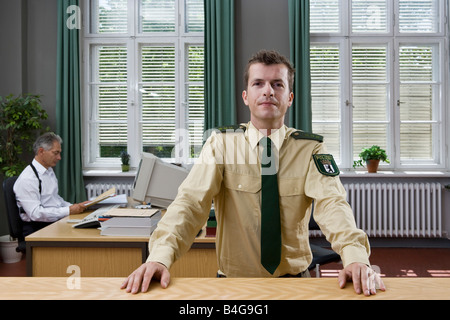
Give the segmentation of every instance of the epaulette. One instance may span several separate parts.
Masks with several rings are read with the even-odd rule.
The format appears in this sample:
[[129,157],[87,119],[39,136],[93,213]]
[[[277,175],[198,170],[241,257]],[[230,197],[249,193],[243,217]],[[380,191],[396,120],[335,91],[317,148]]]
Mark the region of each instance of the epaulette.
[[292,133],[291,136],[292,137],[297,140],[303,139],[310,140],[314,140],[319,142],[323,142],[323,136],[298,130]]
[[215,128],[216,129],[220,131],[222,133],[233,132],[240,131],[245,132],[247,128],[246,127],[245,125],[241,124],[239,125],[237,125],[223,126]]

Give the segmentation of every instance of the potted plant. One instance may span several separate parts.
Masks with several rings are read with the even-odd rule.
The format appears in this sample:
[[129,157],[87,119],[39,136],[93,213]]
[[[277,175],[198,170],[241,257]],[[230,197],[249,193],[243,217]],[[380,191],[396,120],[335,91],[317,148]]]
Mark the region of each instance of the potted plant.
[[367,148],[363,148],[360,154],[359,153],[360,160],[354,161],[353,168],[365,165],[362,162],[366,163],[367,167],[369,173],[376,173],[380,162],[381,161],[388,163],[390,163],[387,155],[385,150],[376,145],[371,146],[373,147]]
[[130,155],[125,151],[121,151],[121,155],[122,167],[122,172],[128,172],[130,167],[129,165]]
[[16,97],[10,95],[5,97],[0,97],[0,173],[7,177],[19,175],[28,164],[23,158],[23,152],[32,152],[32,147],[37,135],[49,130],[48,126],[44,130],[41,121],[47,119],[48,115],[41,105],[40,95],[20,95]]

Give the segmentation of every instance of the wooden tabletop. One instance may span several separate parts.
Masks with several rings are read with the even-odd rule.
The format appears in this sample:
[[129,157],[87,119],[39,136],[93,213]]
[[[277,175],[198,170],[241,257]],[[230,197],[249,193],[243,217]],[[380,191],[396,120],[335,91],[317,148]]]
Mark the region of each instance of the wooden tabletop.
[[122,300],[126,299],[137,300],[332,300],[336,299],[349,300],[379,299],[386,300],[450,300],[450,278],[382,278],[388,290],[384,292],[379,291],[376,295],[366,297],[355,293],[350,283],[343,289],[338,288],[337,278],[272,278],[268,279],[254,278],[173,278],[167,289],[162,289],[158,282],[153,282],[148,292],[132,295],[119,288],[124,278],[78,278],[79,283],[75,277],[59,278],[17,277],[1,277],[0,282],[0,299],[43,300]]

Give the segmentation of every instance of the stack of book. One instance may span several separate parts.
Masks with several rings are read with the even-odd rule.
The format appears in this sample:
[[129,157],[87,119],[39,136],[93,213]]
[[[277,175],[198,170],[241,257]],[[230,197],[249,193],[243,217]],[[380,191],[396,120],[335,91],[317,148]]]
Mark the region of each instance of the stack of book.
[[108,211],[105,215],[98,218],[100,225],[101,235],[106,236],[117,236],[140,237],[149,237],[156,227],[161,218],[161,211],[158,209],[130,209],[116,208]]

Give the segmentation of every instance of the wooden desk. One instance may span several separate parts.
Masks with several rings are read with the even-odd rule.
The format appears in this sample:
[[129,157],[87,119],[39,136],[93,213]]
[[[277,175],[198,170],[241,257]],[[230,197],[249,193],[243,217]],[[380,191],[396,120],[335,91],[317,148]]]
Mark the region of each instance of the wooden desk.
[[[69,222],[67,217],[26,237],[27,251],[26,257],[27,261],[27,275],[39,277],[66,277],[71,273],[67,270],[70,265],[78,266],[82,277],[126,277],[146,260],[148,256],[148,237],[125,237],[101,236],[99,230],[95,228],[74,229]],[[217,272],[217,264],[215,256],[215,244],[213,239],[200,236],[193,245],[191,250],[172,266],[171,272],[174,276],[187,277],[214,277]],[[72,215],[69,219],[81,219],[89,213],[78,215]]]
[[[355,293],[350,283],[343,289],[338,288],[337,278],[277,278],[271,279],[237,278],[173,278],[167,289],[162,289],[157,282],[152,283],[150,289],[147,293],[129,294],[119,288],[124,278],[80,278],[80,289],[69,289],[67,283],[71,281],[69,277],[59,278],[2,277],[0,281],[0,299],[66,300],[64,299],[97,300],[105,299],[110,300],[126,299],[135,300],[304,300],[350,299],[355,300],[407,300],[450,299],[450,278],[382,278],[388,290],[384,292],[379,291],[376,295],[366,297]],[[258,301],[260,305],[265,301]]]

